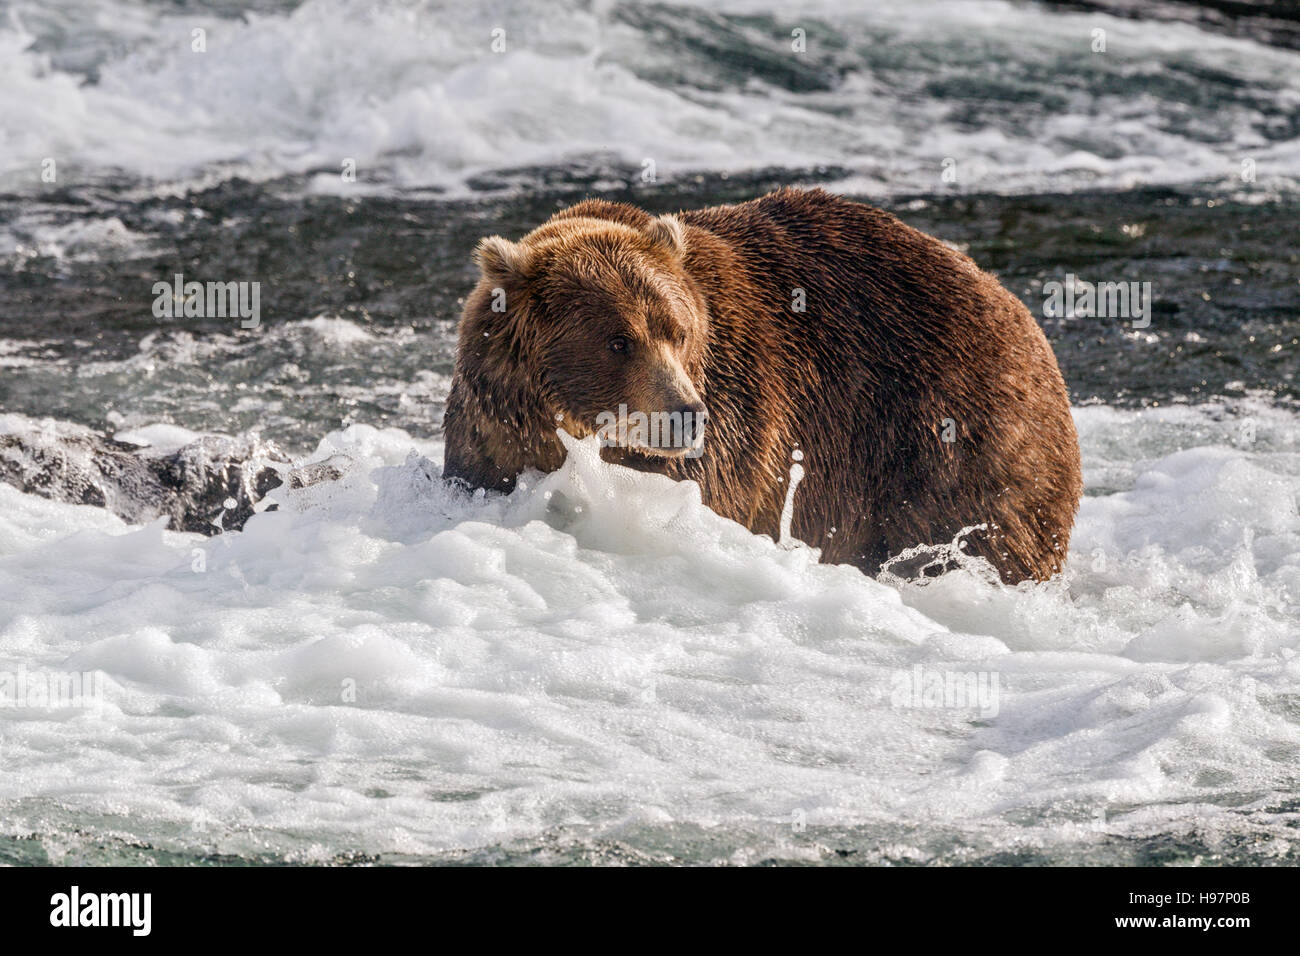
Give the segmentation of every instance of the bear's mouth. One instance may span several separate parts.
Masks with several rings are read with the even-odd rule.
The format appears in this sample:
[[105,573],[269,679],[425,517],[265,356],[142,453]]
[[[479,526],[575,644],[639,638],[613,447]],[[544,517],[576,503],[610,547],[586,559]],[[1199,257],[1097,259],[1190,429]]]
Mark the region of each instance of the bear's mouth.
[[621,446],[633,451],[653,457],[671,458],[694,457],[703,452],[704,437],[701,435],[688,445],[679,444],[662,445],[658,446],[639,442],[628,442]]
[[618,414],[602,412],[592,432],[599,437],[602,447],[615,447],[649,457],[671,459],[700,456],[703,451],[707,414],[684,412],[647,414],[640,412],[627,413],[626,406],[620,406]]
[[704,443],[704,433],[702,432],[693,437],[689,442],[684,440],[655,444],[630,435],[623,441],[613,440],[605,443],[651,458],[676,459],[691,457],[698,457],[703,453]]

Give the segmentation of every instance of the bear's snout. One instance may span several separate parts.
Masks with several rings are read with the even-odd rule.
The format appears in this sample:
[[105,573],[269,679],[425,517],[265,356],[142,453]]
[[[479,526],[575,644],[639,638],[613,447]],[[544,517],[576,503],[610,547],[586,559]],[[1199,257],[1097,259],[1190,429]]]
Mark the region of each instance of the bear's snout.
[[638,407],[654,422],[661,420],[671,428],[665,428],[644,444],[659,454],[677,456],[700,446],[708,416],[704,401],[681,363],[669,348],[665,347],[660,350],[657,362],[649,369],[642,395],[633,398],[634,407]]

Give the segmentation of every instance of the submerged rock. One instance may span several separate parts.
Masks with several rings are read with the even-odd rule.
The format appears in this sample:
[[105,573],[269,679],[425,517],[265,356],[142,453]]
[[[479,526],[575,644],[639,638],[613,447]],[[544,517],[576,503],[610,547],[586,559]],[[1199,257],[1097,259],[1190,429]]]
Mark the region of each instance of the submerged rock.
[[212,535],[241,528],[269,492],[284,483],[290,460],[274,443],[254,437],[199,436],[177,446],[142,445],[110,438],[78,424],[14,415],[0,415],[0,479],[22,491],[57,500],[106,508],[129,523],[140,524],[167,515],[170,529]]

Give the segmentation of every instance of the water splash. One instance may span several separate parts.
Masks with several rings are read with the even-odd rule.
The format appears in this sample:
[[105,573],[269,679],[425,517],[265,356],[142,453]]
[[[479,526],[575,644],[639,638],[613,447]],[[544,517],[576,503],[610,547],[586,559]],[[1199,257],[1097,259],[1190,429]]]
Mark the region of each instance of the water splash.
[[780,522],[779,541],[780,546],[787,548],[793,548],[798,546],[802,543],[793,538],[791,529],[794,507],[794,498],[798,485],[804,476],[804,470],[800,462],[803,457],[803,451],[796,449],[791,453],[795,463],[791,465],[789,472],[789,481],[787,485]]

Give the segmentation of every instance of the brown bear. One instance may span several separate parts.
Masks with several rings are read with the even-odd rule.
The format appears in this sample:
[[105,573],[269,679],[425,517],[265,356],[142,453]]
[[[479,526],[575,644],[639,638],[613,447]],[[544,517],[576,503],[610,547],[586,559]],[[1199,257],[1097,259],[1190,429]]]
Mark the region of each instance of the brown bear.
[[[525,468],[554,471],[565,458],[556,427],[580,437],[601,434],[605,460],[698,482],[705,505],[756,532],[777,537],[794,460],[806,472],[793,497],[793,536],[822,550],[822,561],[853,564],[871,574],[906,548],[949,544],[965,527],[984,526],[962,537],[964,551],[986,558],[1007,582],[1048,578],[1061,568],[1081,490],[1079,450],[1064,383],[1052,351],[1026,307],[972,260],[878,209],[817,190],[787,188],[749,202],[654,217],[630,205],[590,199],[560,212],[517,243],[493,235],[476,250],[482,277],[465,304],[445,422],[445,476],[478,488],[510,490]],[[652,441],[643,427],[609,431],[610,415],[678,416]]]

